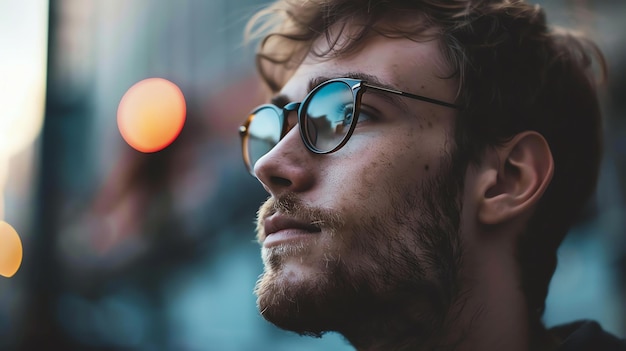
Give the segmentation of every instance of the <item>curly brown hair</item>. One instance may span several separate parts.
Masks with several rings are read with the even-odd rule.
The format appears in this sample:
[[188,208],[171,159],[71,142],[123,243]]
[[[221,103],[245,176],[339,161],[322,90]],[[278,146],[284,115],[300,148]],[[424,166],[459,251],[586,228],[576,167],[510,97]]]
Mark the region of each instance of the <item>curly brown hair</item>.
[[[366,36],[375,33],[391,37],[403,37],[415,40],[439,40],[444,58],[452,69],[450,77],[458,79],[459,86],[456,103],[464,107],[457,121],[455,134],[456,150],[454,166],[463,171],[470,165],[476,163],[485,149],[503,143],[522,131],[531,130],[541,133],[549,144],[555,164],[554,176],[519,242],[518,259],[521,269],[522,286],[531,315],[539,321],[543,313],[549,284],[557,263],[557,250],[565,235],[581,212],[595,189],[602,152],[602,123],[594,76],[606,77],[606,64],[601,52],[593,42],[574,32],[548,26],[543,10],[538,6],[517,0],[279,0],[255,15],[248,24],[246,37],[261,39],[257,59],[259,73],[272,91],[278,91],[305,57],[310,54],[325,58],[341,56],[356,50]],[[383,20],[394,16],[415,16],[414,26],[382,27]],[[355,33],[351,31],[349,40],[339,42],[336,35],[330,35],[330,28],[339,25],[341,29],[356,24],[360,30]],[[329,49],[324,52],[312,52],[312,43],[321,38],[329,41]]]

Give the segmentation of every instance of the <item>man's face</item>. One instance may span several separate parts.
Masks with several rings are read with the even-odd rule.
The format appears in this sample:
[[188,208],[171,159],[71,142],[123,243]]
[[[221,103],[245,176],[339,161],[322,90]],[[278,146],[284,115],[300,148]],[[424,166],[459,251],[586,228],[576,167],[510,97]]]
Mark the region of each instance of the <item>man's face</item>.
[[[396,103],[380,94],[366,92],[362,97],[363,110],[367,117],[360,121],[348,143],[338,151],[327,155],[316,155],[306,149],[297,128],[293,128],[277,146],[257,162],[254,172],[272,197],[259,210],[258,233],[265,270],[257,285],[258,305],[265,318],[285,329],[314,334],[329,330],[341,331],[360,319],[392,312],[394,308],[423,309],[423,316],[443,314],[457,282],[457,263],[460,253],[458,239],[459,216],[458,177],[451,175],[450,168],[456,110],[402,97]],[[348,56],[330,60],[319,60],[309,55],[280,92],[291,101],[301,101],[310,89],[310,81],[321,78],[353,77],[366,74],[377,78],[380,83],[396,89],[450,102],[454,101],[457,83],[454,79],[442,79],[450,73],[440,54],[437,41],[421,42],[372,36],[359,50]],[[408,296],[414,302],[405,306]]]

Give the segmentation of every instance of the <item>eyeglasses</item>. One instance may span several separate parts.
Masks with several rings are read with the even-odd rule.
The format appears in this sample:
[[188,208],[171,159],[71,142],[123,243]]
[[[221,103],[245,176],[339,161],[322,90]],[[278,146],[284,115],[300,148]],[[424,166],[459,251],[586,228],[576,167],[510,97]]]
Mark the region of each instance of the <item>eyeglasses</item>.
[[292,102],[281,108],[272,104],[264,104],[253,110],[239,130],[242,141],[243,158],[248,171],[252,174],[257,161],[275,147],[285,136],[291,128],[287,116],[293,111],[297,111],[297,115],[301,138],[308,150],[316,154],[327,154],[337,151],[345,145],[351,136],[357,124],[360,112],[362,95],[368,89],[394,94],[443,106],[459,109],[457,105],[426,97],[409,93],[371,85],[362,80],[346,78],[337,78],[325,82],[317,86],[306,96],[302,102]]

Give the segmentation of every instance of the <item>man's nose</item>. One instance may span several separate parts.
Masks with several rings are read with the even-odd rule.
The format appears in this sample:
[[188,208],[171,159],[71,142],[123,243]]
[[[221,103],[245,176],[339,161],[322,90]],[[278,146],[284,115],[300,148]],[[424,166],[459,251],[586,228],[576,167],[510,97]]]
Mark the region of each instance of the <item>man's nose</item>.
[[305,191],[312,186],[314,180],[313,163],[315,155],[308,150],[301,139],[300,132],[297,124],[285,136],[275,147],[257,161],[254,167],[254,174],[260,181],[268,192],[273,196],[279,196],[284,193],[288,192],[292,192],[296,193]]

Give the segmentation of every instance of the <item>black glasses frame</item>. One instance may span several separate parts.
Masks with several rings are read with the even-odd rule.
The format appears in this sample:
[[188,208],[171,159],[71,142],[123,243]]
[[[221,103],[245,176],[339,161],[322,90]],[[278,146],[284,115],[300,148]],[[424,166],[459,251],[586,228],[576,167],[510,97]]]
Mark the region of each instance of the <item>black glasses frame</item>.
[[[297,117],[301,139],[309,151],[316,154],[327,154],[335,152],[342,148],[349,140],[356,126],[360,112],[361,102],[362,95],[369,89],[385,92],[446,107],[457,109],[461,109],[461,106],[435,99],[388,88],[372,85],[363,80],[348,78],[335,78],[327,81],[319,85],[309,92],[301,102],[292,102],[281,108],[273,104],[268,104],[260,105],[251,112],[246,120],[239,128],[239,133],[242,140],[242,149],[244,162],[249,172],[254,175],[253,170],[248,150],[249,127],[256,114],[263,109],[273,109],[280,121],[281,127],[281,131],[279,139],[277,143],[281,141],[290,130],[287,117],[290,112],[297,111]],[[307,110],[312,97],[321,89],[327,85],[336,82],[346,84],[352,91],[354,106],[354,115],[348,131],[339,144],[329,151],[319,150],[309,139],[307,131],[308,125],[305,123],[306,113],[302,113]]]

